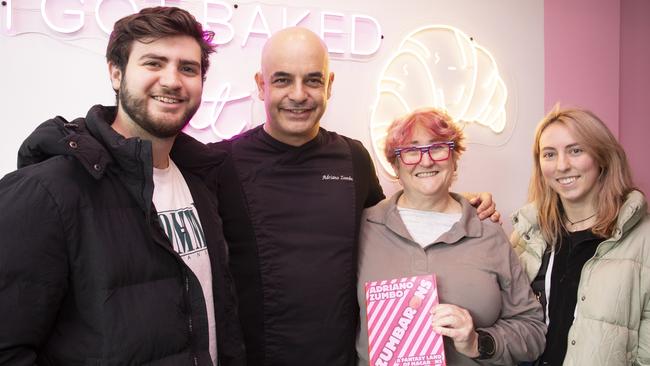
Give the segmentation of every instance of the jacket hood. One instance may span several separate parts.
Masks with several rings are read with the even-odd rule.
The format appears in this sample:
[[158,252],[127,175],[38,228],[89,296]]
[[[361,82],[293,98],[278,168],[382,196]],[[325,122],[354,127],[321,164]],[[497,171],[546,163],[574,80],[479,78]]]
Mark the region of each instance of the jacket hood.
[[647,202],[643,193],[637,190],[634,190],[628,194],[624,203],[619,212],[615,231],[612,236],[613,239],[618,240],[627,233],[634,227],[646,216],[647,210]]
[[103,146],[90,135],[83,118],[79,118],[69,122],[60,115],[39,125],[26,139],[19,148],[17,163],[19,169],[30,165],[39,163],[56,156],[70,156],[77,159],[91,176],[97,179],[102,177],[106,168],[113,160]]
[[115,173],[146,213],[151,207],[151,200],[153,193],[153,163],[151,142],[137,138],[125,138],[113,130],[110,125],[114,120],[117,112],[115,107],[107,107],[96,105],[89,110],[85,118],[79,118],[69,122],[62,117],[58,116],[43,123],[31,134],[27,138],[20,147],[18,155],[18,168],[38,163],[56,156],[69,156],[78,161],[90,175],[99,180],[108,172]]
[[[511,222],[514,227],[524,227],[527,229],[530,227],[538,227],[537,208],[534,203],[529,203],[515,211],[511,216]],[[520,232],[524,232],[526,230],[520,230]]]
[[[629,231],[646,215],[647,209],[647,203],[644,195],[639,191],[633,189],[626,197],[625,201],[621,207],[617,220],[616,226],[611,238],[608,239],[618,240]],[[528,234],[532,232],[536,233],[540,232],[537,213],[537,209],[535,203],[529,203],[514,213],[511,218],[514,230],[521,236]]]

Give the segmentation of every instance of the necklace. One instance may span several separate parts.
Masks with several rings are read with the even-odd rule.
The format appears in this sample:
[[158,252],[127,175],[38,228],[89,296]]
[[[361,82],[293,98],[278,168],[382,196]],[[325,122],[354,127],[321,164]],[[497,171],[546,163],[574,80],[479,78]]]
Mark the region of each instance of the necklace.
[[566,219],[570,224],[572,226],[577,225],[575,224],[581,223],[590,219],[597,215],[595,213],[590,216],[586,218],[579,220],[575,221],[571,221],[571,219],[567,218],[569,217],[565,215]]

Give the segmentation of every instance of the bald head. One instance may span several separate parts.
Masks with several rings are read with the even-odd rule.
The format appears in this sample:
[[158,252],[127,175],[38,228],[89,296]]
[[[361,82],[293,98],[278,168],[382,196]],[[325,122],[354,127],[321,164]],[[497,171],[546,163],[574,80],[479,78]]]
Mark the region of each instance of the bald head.
[[331,94],[331,86],[335,75],[329,72],[329,59],[326,45],[316,34],[306,28],[292,27],[277,32],[267,41],[262,51],[261,70],[255,76],[260,99],[264,101],[267,118],[263,129],[278,141],[294,146],[299,146],[311,140],[318,134],[320,119],[325,111],[328,100]]
[[321,60],[329,72],[329,58],[326,44],[319,36],[310,30],[302,27],[289,27],[275,33],[268,39],[263,48],[261,59],[261,69],[263,73],[266,67],[265,65],[273,60],[279,54],[293,53],[296,58],[293,62],[300,62],[299,57],[314,57]]

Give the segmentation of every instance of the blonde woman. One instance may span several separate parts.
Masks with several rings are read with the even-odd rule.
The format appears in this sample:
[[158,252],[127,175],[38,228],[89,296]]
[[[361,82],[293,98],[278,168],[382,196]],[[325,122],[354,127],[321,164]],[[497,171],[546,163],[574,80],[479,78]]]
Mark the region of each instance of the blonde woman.
[[530,186],[530,202],[512,216],[514,230],[511,241],[530,280],[534,291],[544,306],[548,326],[546,350],[539,360],[539,365],[650,365],[650,223],[645,196],[634,187],[624,151],[602,121],[591,112],[581,109],[561,109],[557,107],[538,124],[533,148],[534,168]]

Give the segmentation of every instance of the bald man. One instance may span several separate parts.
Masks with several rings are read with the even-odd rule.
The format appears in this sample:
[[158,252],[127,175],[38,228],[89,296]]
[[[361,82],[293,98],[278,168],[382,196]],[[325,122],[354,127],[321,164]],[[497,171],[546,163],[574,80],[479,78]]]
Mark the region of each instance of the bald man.
[[298,147],[314,139],[319,131],[319,121],[325,110],[331,91],[334,74],[329,71],[329,62],[327,49],[321,39],[309,30],[295,27],[283,30],[271,37],[265,45],[262,52],[261,71],[254,76],[259,92],[259,98],[264,101],[267,118],[263,128],[273,138],[288,145]]
[[[239,312],[245,339],[249,365],[312,366],[324,365],[331,366],[355,364],[355,340],[358,318],[356,299],[357,241],[360,217],[363,209],[374,205],[384,198],[370,156],[360,142],[321,128],[319,124],[330,96],[334,75],[329,69],[327,48],[319,37],[307,29],[295,27],[276,32],[266,43],[262,53],[261,70],[255,76],[260,100],[265,101],[266,123],[229,140],[205,146],[189,140],[176,144],[171,156],[185,165],[193,165],[217,193],[226,236],[230,250],[231,267],[239,298]],[[215,167],[224,150],[231,158]],[[490,196],[487,205],[494,212]]]
[[[319,122],[326,108],[334,78],[329,69],[327,49],[319,37],[307,29],[294,27],[279,31],[268,40],[262,52],[261,71],[255,75],[260,98],[265,104],[267,122],[230,140],[208,145],[207,149],[189,141],[172,151],[172,158],[195,166],[218,193],[225,234],[230,250],[231,267],[239,298],[239,309],[246,345],[249,365],[328,365],[353,365],[355,360],[355,340],[358,312],[356,301],[357,237],[362,210],[377,203],[384,197],[368,153],[360,142],[320,128]],[[211,155],[227,151],[231,158],[216,168]]]

